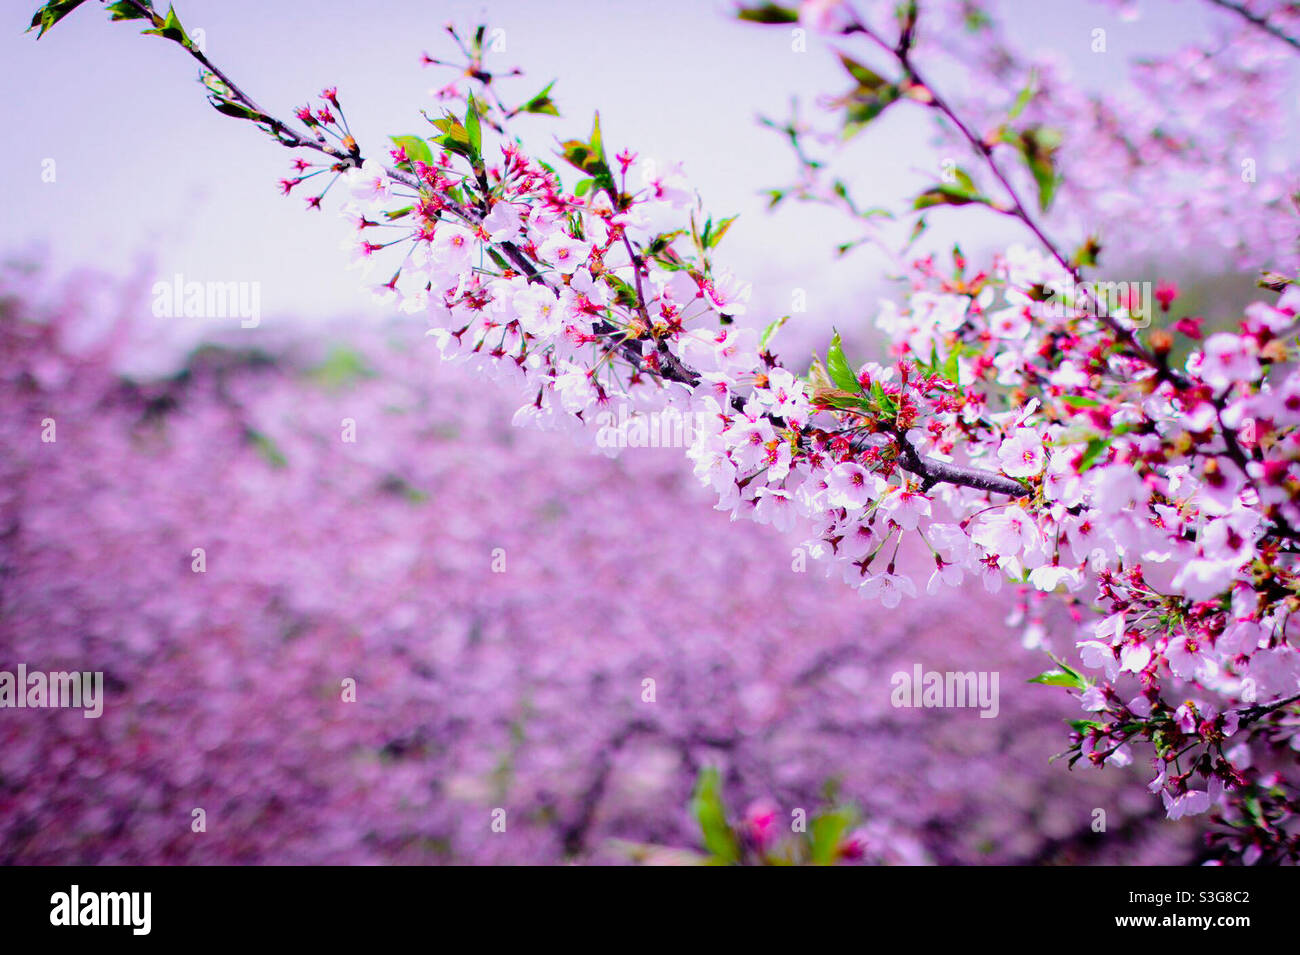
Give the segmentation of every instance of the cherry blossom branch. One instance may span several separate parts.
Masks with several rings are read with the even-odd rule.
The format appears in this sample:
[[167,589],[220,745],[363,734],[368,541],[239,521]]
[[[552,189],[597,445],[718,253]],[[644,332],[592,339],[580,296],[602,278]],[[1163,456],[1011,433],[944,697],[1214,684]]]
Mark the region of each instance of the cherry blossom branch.
[[[1010,204],[1006,206],[992,206],[995,210],[1019,220],[1031,233],[1045,250],[1061,265],[1081,289],[1086,289],[1081,271],[1048,235],[1045,230],[1028,211],[1017,190],[994,156],[993,149],[984,138],[977,136],[967,124],[917,69],[911,57],[912,28],[905,30],[897,45],[892,45],[854,14],[854,19],[841,30],[844,35],[863,34],[895,60],[909,86],[922,92],[918,99],[944,116],[958,131],[989,170],[1005,192]],[[1181,389],[1187,386],[1186,378],[1171,369],[1139,341],[1133,331],[1124,327],[1108,310],[1103,302],[1094,302],[1096,315],[1134,357],[1155,369],[1158,376],[1172,382]]]
[[[126,0],[126,6],[161,32],[172,26],[171,36],[225,89],[214,93],[214,103],[221,111],[264,125],[281,144],[289,148],[307,148],[336,159],[335,172],[361,167],[365,162],[358,144],[349,134],[341,140],[346,152],[327,143],[322,135],[308,136],[268,113],[188,39],[178,21],[162,19],[145,0]],[[702,378],[698,372],[671,351],[660,339],[651,362],[638,346],[653,340],[641,274],[643,262],[625,232],[621,237],[634,277],[637,315],[648,328],[636,337],[606,320],[595,324],[592,331],[608,352],[622,356],[636,372],[695,388]],[[1028,493],[1021,483],[1001,475],[920,455],[903,434],[893,433],[899,449],[898,467],[920,478],[924,489],[942,483],[1019,497]],[[498,249],[504,258],[529,281],[559,291],[521,248],[509,241],[488,244]],[[440,207],[480,231],[484,213],[439,193]],[[415,176],[387,164],[384,170],[393,181],[421,193],[425,185]],[[470,75],[487,89],[492,77],[472,62]],[[736,396],[730,404],[735,411],[743,413],[745,402]],[[454,31],[449,31],[465,54],[470,55]],[[901,49],[905,58],[910,36],[906,34]],[[768,415],[776,426],[786,425],[778,416]],[[610,197],[616,206],[620,199],[615,191]],[[501,108],[500,100],[491,89],[493,101]]]
[[1300,694],[1296,694],[1289,697],[1267,704],[1261,704],[1241,709],[1240,726],[1246,726],[1277,710],[1300,701]]
[[937,483],[946,483],[1014,497],[1024,497],[1030,495],[1030,490],[1015,479],[1003,475],[922,456],[915,449],[905,434],[895,432],[894,436],[900,448],[901,458],[900,467],[923,478],[922,490],[927,491]]
[[1269,19],[1267,15],[1256,13],[1247,8],[1245,4],[1236,0],[1207,0],[1213,5],[1227,11],[1234,13],[1252,25],[1282,41],[1300,50],[1300,39],[1286,32]]
[[[900,450],[899,467],[922,479],[923,487],[927,489],[941,483],[1018,497],[1029,493],[1020,482],[996,473],[959,465],[920,455],[903,434],[894,434]],[[347,166],[361,166],[364,161],[358,145],[352,140],[347,155],[323,142],[303,135],[266,112],[225,73],[196,48],[185,46],[189,53],[228,88],[234,98],[270,128],[282,144],[291,148],[303,147],[326,153]],[[658,353],[658,367],[652,367],[635,346],[637,341],[608,323],[602,323],[594,329],[609,350],[619,353],[637,370],[693,388],[700,382],[700,375],[661,343]],[[522,250],[510,242],[494,243],[506,258],[531,282],[550,284]],[[638,314],[650,325],[642,286],[640,259],[625,233],[623,240],[634,274]],[[481,225],[482,215],[444,195],[439,197],[446,209],[472,226]],[[419,192],[422,186],[418,180],[399,169],[385,165],[385,170],[392,179]],[[157,15],[140,0],[128,0],[143,15],[155,21]],[[732,405],[738,410],[743,409],[743,402],[737,398]]]
[[[222,70],[210,61],[203,51],[189,41],[179,44],[208,72],[218,79],[230,92],[232,100],[256,115],[255,121],[265,125],[282,144],[289,148],[307,148],[330,156],[346,166],[359,165],[361,160],[354,143],[352,151],[344,152],[324,141],[304,134],[266,112],[249,96]],[[145,0],[123,0],[127,5],[138,13],[141,19],[148,19],[156,29],[164,27],[165,21]]]

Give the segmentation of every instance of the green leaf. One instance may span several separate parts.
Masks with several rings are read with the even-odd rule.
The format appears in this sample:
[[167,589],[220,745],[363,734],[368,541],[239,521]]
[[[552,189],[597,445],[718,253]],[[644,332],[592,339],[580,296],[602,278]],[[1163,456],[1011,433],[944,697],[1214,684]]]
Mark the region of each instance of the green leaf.
[[[168,13],[160,27],[144,30],[144,34],[158,35],[178,43],[189,50],[193,50],[194,46],[183,27],[173,7],[169,7]],[[156,17],[153,22],[157,22]]]
[[716,247],[738,216],[732,216],[719,221],[715,226],[709,219],[703,238],[703,244],[706,249]]
[[942,184],[929,188],[917,196],[913,202],[913,210],[921,210],[941,205],[962,206],[974,203],[989,204],[989,198],[976,191],[973,186],[962,183],[959,176],[959,182]]
[[413,135],[403,135],[401,136],[390,136],[390,140],[397,146],[402,148],[412,165],[418,161],[429,165],[433,164],[432,152],[428,144],[423,138]]
[[1092,438],[1087,444],[1077,469],[1080,474],[1085,472],[1098,462],[1110,447],[1110,440],[1101,438]]
[[593,122],[593,128],[591,136],[591,145],[597,156],[601,162],[605,162],[606,158],[601,131],[599,113],[595,112]]
[[843,53],[839,53],[839,60],[844,67],[857,82],[860,88],[870,91],[875,91],[888,84],[886,80],[868,67]]
[[1088,686],[1077,672],[1058,669],[1054,669],[1042,672],[1026,682],[1054,686],[1067,687],[1082,690]]
[[[1090,685],[1088,680],[1079,672],[1058,658],[1055,654],[1049,653],[1050,660],[1056,664],[1058,669],[1041,674],[1040,677],[1050,674],[1062,674],[1074,683],[1070,684],[1062,683],[1054,683],[1050,685],[1072,685],[1079,689],[1084,689]],[[1028,682],[1046,682],[1037,677]]]
[[811,849],[811,861],[816,865],[833,865],[837,860],[845,836],[856,821],[856,813],[846,807],[820,813],[813,818],[810,825]]
[[435,137],[434,141],[442,148],[467,158],[473,161],[475,157],[471,145],[469,133],[458,117],[448,111],[443,118],[432,121],[433,125],[441,132],[441,136]]
[[540,92],[519,107],[516,112],[551,115],[559,118],[560,114],[549,94],[555,82],[554,80]]
[[579,140],[569,140],[561,143],[561,156],[569,163],[580,170],[586,172],[593,170],[597,167],[599,160],[589,145]]
[[901,97],[901,88],[892,84],[886,84],[876,89],[860,86],[852,93],[847,105],[844,119],[843,134],[845,139],[851,138],[861,131]]
[[1092,235],[1087,238],[1074,254],[1072,262],[1078,268],[1096,267],[1101,250],[1101,243],[1098,236]]
[[259,454],[274,468],[281,469],[287,466],[287,459],[276,443],[268,435],[250,428],[247,432],[247,437],[254,445]]
[[766,350],[768,343],[776,332],[783,326],[790,316],[786,315],[768,324],[765,329],[760,339],[759,346],[760,351]]
[[861,387],[843,352],[839,333],[835,330],[827,352],[826,369],[832,381],[838,388],[851,393],[857,393],[861,391]]
[[[136,5],[125,0],[120,0],[106,7],[111,16],[111,20],[116,21],[143,19],[149,18],[149,14],[140,10]],[[147,2],[144,6],[150,6]]]
[[949,353],[940,372],[944,378],[951,382],[955,385],[959,385],[960,372],[959,355],[958,350],[954,348]]
[[743,21],[765,24],[775,24],[796,23],[799,19],[798,10],[769,2],[765,2],[737,9],[737,18]]
[[598,113],[594,121],[591,141],[569,140],[561,143],[561,154],[565,161],[582,171],[592,178],[599,189],[613,194],[618,191],[612,174],[605,160],[604,150]]
[[1058,130],[1042,126],[1032,126],[1018,132],[1004,128],[1000,131],[999,139],[1016,147],[1021,154],[1038,187],[1038,198],[1040,209],[1045,212],[1050,208],[1061,179],[1056,170],[1054,157],[1062,142],[1062,137]]
[[1076,395],[1065,395],[1060,399],[1065,403],[1076,408],[1082,408],[1099,407],[1102,402],[1082,396]]
[[845,104],[844,133],[846,139],[855,135],[901,97],[902,92],[900,87],[890,82],[870,68],[840,51],[838,55],[841,64],[858,85],[841,101]]
[[721,793],[721,779],[717,768],[709,767],[700,770],[690,807],[690,811],[700,826],[705,847],[713,857],[714,861],[720,864],[733,864],[740,860],[740,851],[738,839],[726,820],[726,812]]
[[1019,93],[1008,114],[1009,119],[1013,120],[1019,117],[1032,99],[1037,90],[1037,71],[1032,69],[1027,85]]
[[351,385],[362,379],[373,378],[377,374],[368,364],[360,353],[348,348],[340,346],[334,348],[328,355],[323,362],[308,370],[307,374],[317,383],[327,388],[336,389]]
[[603,279],[616,291],[616,304],[626,307],[636,307],[639,303],[639,299],[635,289],[632,285],[612,272],[606,271]]
[[229,86],[218,77],[214,72],[204,70],[201,74],[200,80],[208,91],[212,94],[222,99],[228,100],[232,99],[234,95]]
[[647,246],[645,250],[647,255],[654,256],[659,256],[669,249],[673,241],[679,236],[684,234],[684,230],[679,229],[672,232],[666,233],[661,233],[655,236]]
[[873,380],[871,384],[871,394],[881,414],[891,418],[895,416],[897,412],[893,399],[884,392],[883,388],[878,381]]
[[476,105],[472,97],[470,97],[465,122],[465,127],[468,139],[468,144],[472,153],[472,158],[477,165],[481,160],[481,147],[482,143],[480,119]]
[[907,245],[909,247],[915,243],[928,229],[928,221],[925,216],[919,216],[909,237]]
[[957,181],[956,185],[960,187],[964,194],[971,195],[978,195],[979,193],[970,174],[963,168],[958,166],[953,168],[953,175]]
[[84,2],[84,0],[52,0],[36,10],[32,18],[27,33],[39,26],[38,40],[50,29]]
[[1038,186],[1038,201],[1041,211],[1045,212],[1049,210],[1053,202],[1060,179],[1050,161],[1046,160],[1037,160],[1030,163],[1030,169]]
[[218,112],[238,118],[261,122],[267,118],[263,115],[236,103],[222,100],[212,97],[209,101]]
[[918,0],[906,0],[897,5],[895,12],[899,24],[900,36],[912,33],[915,29],[919,14]]

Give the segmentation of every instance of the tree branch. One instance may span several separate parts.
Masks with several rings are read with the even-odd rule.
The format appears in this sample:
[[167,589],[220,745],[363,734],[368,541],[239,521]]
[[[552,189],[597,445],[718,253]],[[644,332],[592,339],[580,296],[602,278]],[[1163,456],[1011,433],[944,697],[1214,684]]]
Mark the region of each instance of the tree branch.
[[1269,704],[1258,704],[1240,710],[1239,726],[1244,727],[1279,709],[1300,701],[1300,694],[1296,694]]
[[1234,0],[1208,0],[1212,5],[1233,13],[1237,15],[1252,25],[1299,50],[1300,50],[1300,39],[1286,32],[1268,19],[1267,15],[1255,13],[1247,8],[1245,3]]
[[[932,85],[917,70],[911,58],[910,40],[906,37],[895,47],[856,17],[842,32],[847,35],[862,33],[894,59],[907,79],[925,90],[929,97],[928,105],[951,122],[980,158],[1003,189],[1011,203],[1008,208],[998,210],[1022,222],[1044,248],[1067,272],[1078,286],[1086,290],[1080,269],[1064,253],[1027,210],[1018,192],[994,157],[992,147],[976,135]],[[1139,342],[1133,330],[1126,328],[1094,297],[1096,315],[1133,356],[1155,369],[1158,375],[1181,388],[1189,386],[1186,379],[1163,363]]]

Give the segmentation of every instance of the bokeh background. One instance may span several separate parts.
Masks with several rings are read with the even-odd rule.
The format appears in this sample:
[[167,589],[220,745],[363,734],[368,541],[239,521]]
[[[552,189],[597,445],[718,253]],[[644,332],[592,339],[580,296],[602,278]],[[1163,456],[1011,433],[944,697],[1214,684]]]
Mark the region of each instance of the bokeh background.
[[[1025,684],[1047,661],[1024,645],[1018,594],[973,592],[881,609],[820,575],[792,570],[793,539],[713,513],[677,451],[638,449],[612,461],[555,436],[511,429],[512,407],[466,370],[438,366],[421,326],[386,312],[344,267],[341,224],[276,194],[289,154],[207,108],[179,50],[85,8],[39,42],[23,34],[32,2],[6,2],[0,24],[0,119],[9,135],[0,156],[0,409],[0,668],[104,670],[109,690],[102,719],[71,711],[0,710],[0,861],[11,863],[534,863],[626,861],[620,840],[690,849],[699,839],[686,805],[700,767],[719,766],[736,813],[763,799],[787,814],[837,798],[862,809],[869,861],[904,863],[1195,863],[1202,852],[1197,821],[1167,822],[1144,788],[1147,766],[1100,772],[1050,761],[1078,707],[1061,691]],[[782,333],[794,357],[837,325],[862,344],[884,283],[871,252],[835,261],[836,224],[815,208],[767,209],[760,191],[792,176],[792,157],[754,120],[842,84],[833,59],[791,53],[788,36],[743,27],[710,3],[186,2],[179,10],[189,30],[203,29],[208,53],[264,105],[280,113],[335,84],[362,145],[416,130],[443,75],[419,65],[420,52],[448,55],[444,22],[500,26],[524,96],[553,79],[563,118],[534,120],[534,141],[583,133],[598,107],[608,142],[683,163],[716,215],[741,214],[724,250],[727,266],[756,283],[749,322],[760,326],[787,311],[792,287],[806,291],[810,311]],[[1122,84],[1126,57],[1166,52],[1214,27],[1196,4],[1154,4],[1135,22],[1110,5],[1006,3],[1011,34],[1052,51],[1085,89]],[[933,178],[929,125],[905,116],[848,155],[876,203],[893,206]],[[934,670],[999,670],[1002,713],[892,708],[889,675],[917,663]],[[155,318],[149,289],[180,272],[187,280],[259,283],[263,314],[257,329],[230,319]],[[973,255],[1021,236],[991,218],[965,244]],[[1221,262],[1168,265],[1230,299],[1246,290],[1211,282]],[[1111,56],[1089,56],[1090,30],[1109,29]],[[938,223],[929,242],[950,245],[959,225]],[[490,830],[492,809],[508,810],[507,832]],[[57,442],[39,440],[44,418],[57,420]],[[356,421],[357,442],[340,441],[342,419]],[[1092,832],[1093,809],[1107,810],[1107,832]],[[357,702],[341,701],[342,680],[356,680]],[[196,547],[206,550],[206,573],[190,569]],[[191,831],[193,809],[206,811],[206,832]]]

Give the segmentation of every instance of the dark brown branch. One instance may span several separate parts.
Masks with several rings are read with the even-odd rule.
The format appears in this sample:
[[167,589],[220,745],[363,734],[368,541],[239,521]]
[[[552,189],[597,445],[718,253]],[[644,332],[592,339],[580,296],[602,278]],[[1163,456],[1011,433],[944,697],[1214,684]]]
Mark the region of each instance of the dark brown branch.
[[1279,700],[1269,704],[1259,704],[1240,710],[1239,726],[1244,727],[1279,709],[1300,701],[1300,693],[1287,698]]
[[1266,15],[1256,13],[1248,9],[1245,4],[1234,0],[1207,0],[1213,5],[1237,15],[1252,25],[1280,40],[1300,50],[1300,38],[1287,33],[1270,20]]
[[1024,497],[1030,493],[1029,489],[1013,478],[994,473],[922,456],[914,448],[905,434],[896,434],[895,439],[900,447],[902,467],[923,479],[923,491],[937,483],[946,483],[1014,497]]
[[[343,152],[321,140],[305,135],[288,124],[268,114],[223,71],[209,60],[202,51],[190,45],[180,44],[201,66],[224,84],[237,102],[260,117],[255,122],[264,123],[281,143],[289,148],[308,148],[325,154],[345,165],[359,165],[361,161],[359,154]],[[161,26],[161,19],[153,9],[141,0],[126,0],[155,27]]]

